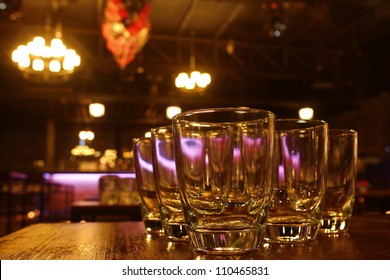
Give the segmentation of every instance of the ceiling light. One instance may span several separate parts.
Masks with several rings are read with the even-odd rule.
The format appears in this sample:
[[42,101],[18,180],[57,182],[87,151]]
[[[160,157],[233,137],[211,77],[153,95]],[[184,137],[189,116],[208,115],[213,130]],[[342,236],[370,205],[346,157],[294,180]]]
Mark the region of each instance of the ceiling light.
[[103,104],[99,103],[91,103],[89,106],[89,114],[94,117],[102,117],[105,113],[105,106]]
[[86,145],[82,145],[84,146],[76,146],[71,150],[71,154],[74,156],[91,156],[95,155],[96,152],[95,149],[91,148]]
[[189,74],[185,73],[186,72],[179,73],[175,80],[175,83],[176,87],[184,90],[196,92],[200,92],[204,90],[211,82],[211,77],[209,73],[201,73],[198,71],[193,71]]
[[308,120],[312,119],[314,114],[314,110],[312,108],[308,107],[303,107],[305,108],[301,108],[298,113],[299,113],[299,115],[300,119],[307,120]]
[[176,106],[169,106],[168,108],[167,106],[166,112],[166,116],[168,119],[172,119],[173,117],[174,116],[180,113],[181,113],[182,109],[180,107]]
[[72,49],[67,49],[60,38],[53,38],[50,42],[50,44],[46,44],[45,37],[37,36],[25,45],[19,45],[12,53],[12,60],[17,63],[18,67],[23,73],[26,78],[33,78],[46,81],[55,82],[67,80],[69,77],[80,64],[81,60],[79,55]]
[[79,134],[79,139],[82,140],[87,140],[92,141],[94,138],[94,133],[91,131],[80,131]]
[[196,69],[196,61],[194,48],[194,44],[193,39],[191,43],[190,66],[190,73],[183,72],[179,73],[175,79],[175,86],[180,89],[184,91],[198,93],[203,92],[207,86],[211,83],[211,75],[208,73],[202,73]]

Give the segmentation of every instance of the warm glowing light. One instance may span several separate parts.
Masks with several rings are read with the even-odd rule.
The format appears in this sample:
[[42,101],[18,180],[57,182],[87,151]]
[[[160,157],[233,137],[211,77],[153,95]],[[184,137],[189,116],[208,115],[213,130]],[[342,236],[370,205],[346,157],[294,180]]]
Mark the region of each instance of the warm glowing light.
[[147,138],[151,138],[151,132],[149,131],[147,132],[146,132],[144,136]]
[[133,150],[129,150],[131,151],[127,151],[123,152],[122,156],[126,159],[126,158],[129,159],[133,158]]
[[74,71],[76,67],[80,66],[81,60],[79,55],[72,49],[67,49],[60,38],[55,38],[50,41],[50,45],[46,45],[46,41],[42,36],[37,36],[25,45],[18,46],[12,53],[12,61],[17,63],[19,69],[25,72],[29,78],[33,74],[40,74],[36,77],[45,77],[45,79],[50,79],[53,75],[66,78]]
[[93,103],[89,105],[89,114],[94,117],[102,117],[105,113],[105,106],[103,104],[99,103]]
[[300,119],[308,120],[312,119],[314,114],[314,110],[313,109],[309,107],[304,107],[306,108],[301,108],[298,113],[299,113],[299,115]]
[[29,211],[26,215],[28,219],[33,219],[39,216],[40,214],[40,210],[38,209],[36,209],[32,211]]
[[168,108],[167,106],[166,112],[166,116],[168,119],[172,119],[173,117],[174,116],[180,113],[181,113],[182,109],[180,107],[176,106],[169,106]]
[[184,89],[190,91],[200,91],[206,88],[211,82],[211,77],[209,73],[202,73],[198,71],[193,71],[188,75],[188,74],[183,72],[179,74],[178,75],[175,80],[175,86],[178,88]]
[[113,149],[107,149],[102,156],[99,161],[100,161],[100,164],[104,165],[110,168],[114,168],[116,165],[117,155],[117,151]]
[[80,131],[79,134],[79,139],[82,140],[88,140],[92,141],[94,138],[94,133],[91,131]]
[[49,64],[49,69],[51,72],[55,72],[58,73],[61,69],[61,63],[57,60],[51,60]]
[[44,61],[41,59],[34,59],[32,65],[33,70],[38,71],[43,71],[44,69]]
[[79,146],[75,146],[71,151],[71,154],[74,156],[91,156],[95,155],[95,149],[88,147],[90,146],[84,145],[83,146],[77,145]]
[[176,77],[175,82],[176,87],[181,88],[183,88],[185,86],[186,82],[189,78],[187,73],[181,73]]

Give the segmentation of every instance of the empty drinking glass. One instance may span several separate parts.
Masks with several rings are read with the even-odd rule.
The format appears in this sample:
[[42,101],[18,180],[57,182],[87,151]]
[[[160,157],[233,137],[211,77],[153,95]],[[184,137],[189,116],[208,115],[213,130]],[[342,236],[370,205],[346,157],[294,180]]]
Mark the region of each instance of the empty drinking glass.
[[327,154],[327,132],[328,126],[326,122],[318,120],[277,119],[275,123],[275,135],[274,182],[274,191],[273,195],[272,206],[268,214],[267,228],[265,239],[269,242],[286,243],[307,241],[315,238],[320,227],[321,218],[325,193]]
[[357,162],[358,134],[356,131],[348,129],[329,129],[329,140],[328,163],[327,179],[325,201],[321,223],[321,231],[328,233],[339,233],[346,232],[349,228],[352,215],[355,196],[355,189],[357,173]]
[[157,195],[160,203],[160,211],[162,224],[165,232],[169,239],[176,241],[188,240],[188,236],[185,227],[184,215],[181,203],[179,189],[177,181],[173,139],[172,126],[166,126],[162,127],[154,128],[151,130],[151,134],[153,157],[153,167],[155,178],[155,183]]
[[266,110],[243,108],[212,108],[189,111],[178,114],[173,119],[176,164],[179,187],[181,195],[187,231],[192,245],[196,252],[212,254],[238,254],[255,250],[261,246],[264,234],[266,217],[270,202],[271,190],[271,169],[273,149],[274,129],[274,114]]
[[150,232],[162,233],[163,232],[158,201],[155,186],[153,170],[152,155],[151,142],[150,138],[133,138],[133,149],[135,164],[135,169],[137,184],[137,189],[141,199],[141,214],[147,231]]

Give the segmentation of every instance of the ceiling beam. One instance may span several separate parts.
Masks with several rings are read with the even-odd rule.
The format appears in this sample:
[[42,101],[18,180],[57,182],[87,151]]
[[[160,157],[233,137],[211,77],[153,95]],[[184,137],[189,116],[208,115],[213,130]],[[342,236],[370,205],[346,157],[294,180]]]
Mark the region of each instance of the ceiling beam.
[[231,24],[235,19],[238,15],[244,6],[244,3],[240,2],[242,3],[237,3],[237,4],[230,14],[228,16],[221,26],[216,32],[214,36],[214,38],[219,38]]
[[191,1],[180,23],[178,29],[176,33],[177,35],[181,35],[187,27],[188,23],[192,17],[193,14],[197,5],[199,4],[199,0],[191,0]]

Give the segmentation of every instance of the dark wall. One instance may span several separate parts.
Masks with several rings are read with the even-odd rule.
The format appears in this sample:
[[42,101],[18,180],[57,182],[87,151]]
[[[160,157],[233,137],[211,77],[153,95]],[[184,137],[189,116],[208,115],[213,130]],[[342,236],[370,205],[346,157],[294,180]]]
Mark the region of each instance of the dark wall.
[[[47,143],[48,139],[47,130],[47,120],[2,120],[0,132],[0,171],[28,171],[36,169],[33,162],[40,161],[45,161],[47,165]],[[88,125],[64,123],[57,121],[54,124],[55,129],[54,142],[53,166],[45,166],[45,168],[53,169],[62,168],[74,168],[74,164],[71,160],[70,150],[79,143],[78,134],[80,130],[91,129],[95,134],[95,138],[92,142],[88,143],[90,147],[102,152],[106,149],[116,149],[119,155],[124,151],[132,149],[132,139],[136,137],[142,137],[151,127],[143,125],[133,125],[129,126],[123,125],[101,124]]]

